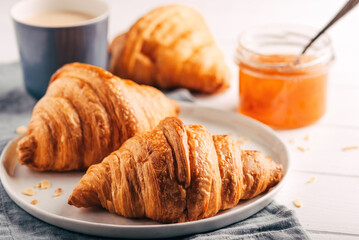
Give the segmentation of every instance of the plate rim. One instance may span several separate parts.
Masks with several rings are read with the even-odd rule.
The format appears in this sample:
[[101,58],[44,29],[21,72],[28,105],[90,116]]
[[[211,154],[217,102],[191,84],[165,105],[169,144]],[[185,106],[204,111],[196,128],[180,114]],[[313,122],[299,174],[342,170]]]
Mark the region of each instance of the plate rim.
[[[127,225],[103,223],[95,223],[58,215],[32,206],[24,200],[15,196],[10,187],[7,178],[9,175],[3,165],[3,161],[7,152],[11,145],[20,140],[23,136],[18,136],[10,140],[5,146],[0,156],[0,179],[6,192],[12,200],[22,209],[33,216],[47,223],[72,231],[98,236],[114,236],[110,234],[98,234],[94,232],[79,230],[72,226],[75,224],[91,229],[93,227],[108,229],[125,230],[160,230],[165,229],[170,231],[190,226],[196,228],[200,226],[218,222],[223,222],[227,219],[236,214],[240,214],[254,208],[254,206],[259,205],[255,211],[249,215],[236,221],[230,221],[230,223],[225,223],[224,225],[218,224],[218,227],[198,231],[197,230],[175,234],[156,237],[169,237],[182,236],[188,234],[198,233],[211,230],[215,230],[245,219],[258,212],[274,200],[273,198],[286,182],[291,169],[291,159],[287,145],[279,138],[273,129],[266,125],[256,120],[238,113],[237,112],[227,111],[215,108],[197,105],[198,104],[178,101],[181,108],[194,108],[194,110],[199,108],[208,111],[212,111],[228,115],[228,114],[242,122],[253,125],[263,131],[265,131],[279,142],[283,150],[284,157],[287,161],[287,168],[281,181],[268,192],[260,198],[236,210],[204,219],[193,221],[178,223],[151,225]],[[124,236],[130,238],[132,236]],[[64,221],[64,225],[63,223],[59,221]],[[133,238],[137,238],[135,235]]]

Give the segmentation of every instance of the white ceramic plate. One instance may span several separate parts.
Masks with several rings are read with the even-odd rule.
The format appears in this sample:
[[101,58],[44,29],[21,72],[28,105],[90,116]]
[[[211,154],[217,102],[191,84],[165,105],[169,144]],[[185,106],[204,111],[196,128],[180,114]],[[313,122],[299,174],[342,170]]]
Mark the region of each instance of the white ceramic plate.
[[[242,201],[234,208],[220,212],[214,217],[191,222],[171,224],[162,224],[146,219],[129,219],[110,213],[103,209],[98,208],[86,209],[79,209],[67,204],[67,199],[83,174],[78,172],[64,173],[41,173],[33,171],[24,166],[19,165],[16,153],[16,146],[20,137],[8,143],[1,155],[0,174],[3,185],[12,200],[30,214],[44,221],[62,228],[83,233],[100,236],[130,238],[161,238],[192,234],[214,230],[244,219],[254,214],[270,203],[274,196],[284,183],[288,175],[289,161],[288,152],[284,144],[270,128],[256,121],[233,112],[222,111],[183,103],[181,107],[181,113],[180,118],[187,124],[194,123],[203,125],[214,134],[232,134],[233,138],[238,138],[238,132],[249,138],[243,148],[248,149],[258,149],[284,165],[284,177],[280,183],[269,192],[260,195],[250,200]],[[35,189],[35,195],[31,197],[22,194],[23,190],[36,185],[42,180],[49,180],[52,184],[50,188],[46,190]],[[63,194],[58,197],[52,197],[57,188],[63,188]],[[36,206],[29,203],[34,199],[39,200]]]

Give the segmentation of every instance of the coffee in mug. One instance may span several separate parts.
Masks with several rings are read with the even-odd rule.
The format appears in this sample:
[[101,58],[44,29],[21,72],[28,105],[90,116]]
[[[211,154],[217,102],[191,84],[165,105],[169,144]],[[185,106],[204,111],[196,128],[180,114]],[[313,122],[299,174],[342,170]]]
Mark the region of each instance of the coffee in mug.
[[38,26],[47,27],[57,27],[66,25],[77,24],[91,19],[95,17],[95,16],[87,13],[74,11],[64,10],[57,10],[53,11],[46,11],[37,13],[30,16],[24,19],[25,22],[29,24]]

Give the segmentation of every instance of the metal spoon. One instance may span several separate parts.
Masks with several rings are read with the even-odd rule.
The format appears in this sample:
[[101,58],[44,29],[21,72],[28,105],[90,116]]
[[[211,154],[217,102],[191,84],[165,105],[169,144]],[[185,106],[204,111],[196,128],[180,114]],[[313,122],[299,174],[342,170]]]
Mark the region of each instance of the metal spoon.
[[319,33],[313,38],[312,38],[310,42],[306,45],[301,53],[303,55],[318,38],[330,27],[342,17],[352,9],[359,3],[359,0],[349,0],[337,14]]

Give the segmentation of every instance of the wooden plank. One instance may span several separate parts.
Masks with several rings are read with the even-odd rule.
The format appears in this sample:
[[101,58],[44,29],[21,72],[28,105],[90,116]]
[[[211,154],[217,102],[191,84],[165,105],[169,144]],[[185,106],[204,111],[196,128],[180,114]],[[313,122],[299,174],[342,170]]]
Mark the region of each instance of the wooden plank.
[[344,240],[357,240],[359,239],[359,235],[353,234],[355,235],[348,235],[337,233],[326,232],[316,231],[308,231],[309,236],[314,240],[339,240],[337,239]]
[[[343,151],[343,147],[354,146],[359,146],[359,128],[333,127],[318,125],[314,125],[306,128],[291,130],[277,131],[280,137],[287,145],[290,151],[293,171],[305,171],[339,175],[346,175],[359,176],[359,148]],[[292,140],[296,141],[293,144]],[[302,148],[301,151],[298,147]],[[308,136],[309,140],[306,140]]]
[[328,93],[327,112],[323,118],[320,122],[320,124],[324,124],[330,126],[351,126],[359,128],[359,85],[329,84],[328,89]]
[[[314,176],[310,173],[292,172],[283,188],[276,197],[276,201],[285,205],[296,212],[298,218],[303,226],[306,230],[330,232],[336,233],[355,234],[359,234],[359,206],[358,202],[359,196],[359,177],[333,176],[322,174],[314,175],[317,179],[314,183],[307,183],[307,180]],[[303,205],[300,209],[293,205],[293,199],[299,199]]]

